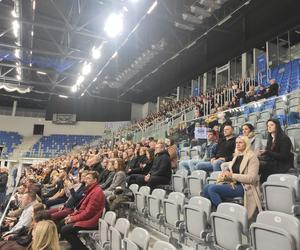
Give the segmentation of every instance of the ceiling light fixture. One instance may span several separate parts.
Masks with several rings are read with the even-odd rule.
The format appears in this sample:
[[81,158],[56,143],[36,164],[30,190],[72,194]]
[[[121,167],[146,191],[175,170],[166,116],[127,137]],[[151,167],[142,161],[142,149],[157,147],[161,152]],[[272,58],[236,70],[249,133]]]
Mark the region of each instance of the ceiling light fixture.
[[48,74],[47,73],[42,71],[37,71],[37,74],[44,75]]
[[69,97],[64,95],[59,95],[60,98],[64,98],[67,99]]
[[71,89],[72,92],[77,92],[78,88],[78,86],[77,85],[73,85]]
[[117,51],[113,53],[115,54],[112,55],[112,59],[115,59],[113,58],[117,57],[118,53]]
[[80,75],[77,79],[76,84],[77,85],[79,86],[84,80],[84,76]]
[[92,51],[92,58],[96,60],[100,58],[101,56],[101,54],[100,47],[96,48],[95,46],[93,47],[91,53]]
[[91,63],[85,62],[84,63],[82,70],[82,75],[88,75],[91,71]]
[[111,14],[107,19],[106,24],[105,22],[104,30],[109,37],[113,38],[121,34],[123,30],[123,15],[121,14]]
[[158,3],[156,0],[151,6],[147,12],[147,14],[150,14],[156,7]]
[[17,14],[15,10],[13,10],[12,9],[11,14],[14,18],[17,18]]

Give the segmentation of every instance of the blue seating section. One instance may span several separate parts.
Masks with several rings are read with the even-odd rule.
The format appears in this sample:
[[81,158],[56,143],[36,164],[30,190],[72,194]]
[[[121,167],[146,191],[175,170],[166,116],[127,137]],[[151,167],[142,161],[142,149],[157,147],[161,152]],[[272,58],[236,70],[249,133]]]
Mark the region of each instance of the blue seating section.
[[0,145],[4,146],[3,152],[2,153],[2,157],[3,155],[7,156],[11,154],[16,146],[20,144],[22,141],[22,136],[16,132],[10,132],[0,131]]
[[[78,146],[86,144],[88,144],[93,141],[100,137],[96,136],[78,135],[54,135],[56,134],[48,136],[44,136],[36,143],[34,145],[31,152],[34,155],[41,154],[45,157],[55,156],[56,155],[60,155],[71,151],[74,146]],[[26,155],[29,156],[30,152]],[[41,149],[41,152],[39,152],[39,149]]]
[[[295,90],[299,88],[300,86],[300,59],[295,59],[285,64],[281,64],[277,66],[272,68],[270,72],[272,76],[268,78],[275,78],[280,87],[280,89],[279,94],[282,95],[286,94]],[[264,86],[268,86],[267,78],[265,77],[262,82]],[[266,75],[265,73],[262,75]]]

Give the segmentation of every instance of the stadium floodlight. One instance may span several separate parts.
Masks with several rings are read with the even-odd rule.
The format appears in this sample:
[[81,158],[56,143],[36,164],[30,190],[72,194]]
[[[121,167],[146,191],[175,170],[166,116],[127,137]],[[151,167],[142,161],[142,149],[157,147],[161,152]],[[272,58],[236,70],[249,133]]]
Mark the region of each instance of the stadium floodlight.
[[88,75],[91,71],[91,63],[85,62],[84,63],[82,70],[82,75]]
[[21,75],[17,75],[16,77],[19,82],[21,79]]
[[12,23],[13,31],[14,36],[17,37],[18,37],[18,33],[20,32],[18,32],[20,28],[20,25],[18,21],[16,20],[15,19]]
[[15,10],[13,10],[12,9],[11,14],[14,18],[17,18],[17,14]]
[[73,92],[77,92],[78,88],[78,86],[76,84],[72,86],[71,91]]
[[109,37],[113,38],[121,34],[123,30],[123,15],[121,14],[111,14],[107,19],[106,24],[105,22],[104,30]]
[[112,54],[112,59],[114,59],[118,54],[117,50],[116,52],[114,52],[113,56]]
[[156,7],[158,3],[156,0],[151,6],[147,12],[147,14],[150,14]]
[[77,85],[79,86],[84,80],[84,76],[80,75],[77,79],[76,84]]
[[67,99],[69,97],[65,95],[59,95],[60,98],[64,98]]
[[15,57],[19,59],[20,57],[20,49],[16,49],[14,55],[15,53]]
[[100,58],[101,56],[101,54],[100,47],[96,48],[95,46],[93,47],[91,53],[92,51],[92,58],[96,60]]

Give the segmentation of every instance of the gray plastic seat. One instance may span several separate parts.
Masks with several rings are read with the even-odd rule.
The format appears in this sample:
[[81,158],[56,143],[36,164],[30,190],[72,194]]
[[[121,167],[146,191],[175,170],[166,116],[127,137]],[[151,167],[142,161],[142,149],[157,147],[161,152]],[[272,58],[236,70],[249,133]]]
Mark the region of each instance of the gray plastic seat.
[[206,184],[207,173],[205,171],[201,170],[194,170],[187,178],[187,185],[189,196],[199,196],[201,193],[205,184]]
[[266,109],[260,112],[260,119],[262,119],[267,120],[271,118],[273,111],[273,109]]
[[182,148],[179,153],[180,159],[181,160],[189,160],[190,158],[189,153],[189,149],[187,146],[186,148]]
[[200,157],[199,150],[197,146],[195,147],[193,147],[190,151],[190,155],[191,159],[196,160],[198,160]]
[[299,105],[300,101],[300,97],[296,95],[297,96],[290,96],[289,101],[289,106],[292,107],[290,106],[295,106]]
[[277,115],[285,115],[286,114],[286,110],[285,107],[279,107],[275,109],[274,114]]
[[152,192],[152,194],[147,196],[147,213],[150,219],[154,221],[158,222],[159,218],[159,214],[160,216],[162,213],[162,202],[166,195],[166,191],[162,189],[154,189]]
[[204,243],[208,232],[209,223],[211,211],[211,204],[210,200],[200,196],[195,196],[190,199],[187,205],[184,206],[184,212],[185,232],[185,236],[187,237],[198,244],[199,243]]
[[124,249],[127,250],[148,250],[149,242],[150,238],[150,234],[144,229],[139,227],[135,227],[137,228],[134,228],[129,238],[125,238],[124,241]]
[[146,186],[142,186],[139,190],[139,191],[135,193],[135,199],[136,209],[138,213],[143,214],[144,214],[146,206],[146,199],[147,197],[150,193],[150,187]]
[[255,113],[250,113],[248,117],[248,121],[249,123],[254,124],[256,123],[258,119],[259,113],[253,112]]
[[163,212],[165,225],[170,228],[174,229],[178,227],[178,223],[180,222],[182,218],[181,216],[183,209],[185,197],[183,193],[177,192],[173,192],[169,194],[168,198],[163,200]]
[[267,128],[266,124],[267,120],[265,119],[259,119],[256,124],[256,129],[257,133],[261,134],[264,138],[266,136],[266,132]]
[[300,250],[300,223],[298,219],[290,215],[278,212],[272,211],[263,211],[258,214],[256,222],[252,224],[250,228],[251,238],[251,244],[254,250]]
[[207,177],[206,183],[208,184],[212,184],[216,183],[217,179],[219,175],[222,171],[215,171],[211,173],[209,177]]
[[152,249],[155,250],[176,250],[176,248],[171,244],[167,242],[161,241],[157,241],[154,245]]
[[182,192],[183,194],[186,190],[186,179],[188,175],[188,171],[184,169],[179,169],[181,170],[177,170],[175,174],[172,175],[172,181],[173,191],[178,192]]
[[282,212],[293,215],[299,215],[299,203],[296,201],[299,200],[299,181],[297,176],[286,174],[275,174],[269,176],[266,182],[262,185],[264,197],[264,201],[266,210]]
[[130,223],[127,219],[123,218],[118,218],[114,227],[110,227],[110,231],[111,235],[110,240],[110,249],[115,250],[122,250],[122,240],[127,237],[128,237],[128,235],[130,227]]
[[131,184],[129,187],[129,188],[135,195],[136,191],[137,193],[139,189],[139,186],[136,184]]
[[294,125],[288,126],[286,130],[286,132],[289,137],[293,137],[294,138],[294,142],[295,142],[293,146],[295,151],[299,151],[300,145],[299,146],[300,138],[300,126],[296,124]]
[[241,115],[237,117],[237,124],[244,124],[246,121],[246,117],[243,115]]
[[247,212],[246,208],[240,205],[232,203],[221,203],[218,207],[216,212],[211,214],[211,221],[212,225],[213,233],[214,246],[218,249],[234,250],[243,245],[242,238],[248,235],[248,221]]

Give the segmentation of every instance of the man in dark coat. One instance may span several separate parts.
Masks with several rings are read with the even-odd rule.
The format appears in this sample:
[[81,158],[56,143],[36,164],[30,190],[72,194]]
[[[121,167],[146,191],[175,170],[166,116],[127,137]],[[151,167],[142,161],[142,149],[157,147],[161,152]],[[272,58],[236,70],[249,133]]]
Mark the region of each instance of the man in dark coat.
[[172,171],[171,168],[171,162],[170,157],[163,143],[157,143],[155,147],[155,157],[150,171],[148,175],[144,176],[145,175],[140,175],[136,177],[136,181],[139,186],[148,185],[151,189],[151,190],[155,188],[159,185],[162,185],[169,184],[171,180]]

